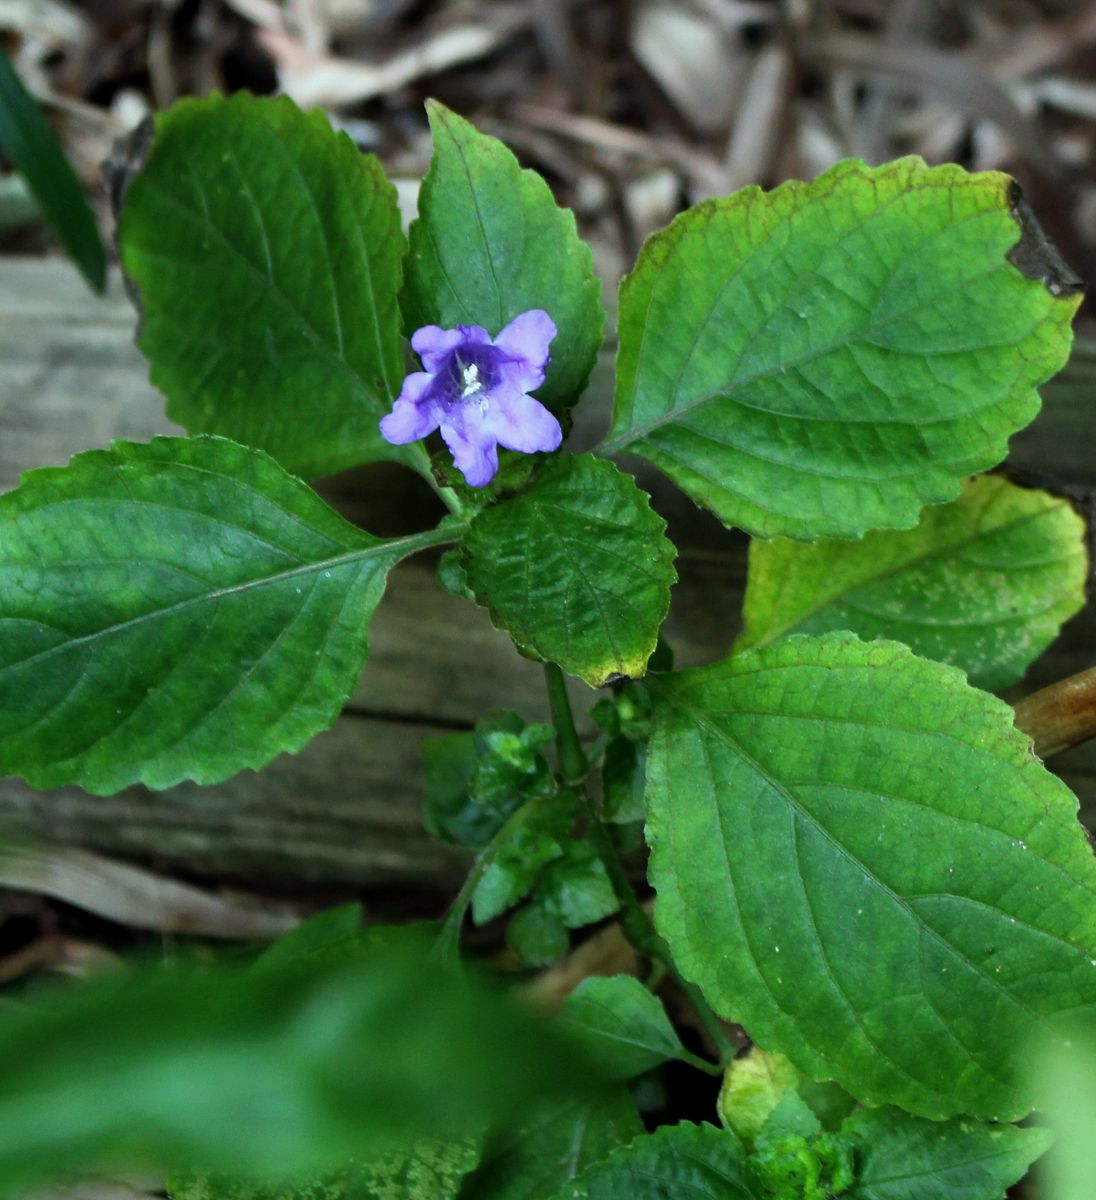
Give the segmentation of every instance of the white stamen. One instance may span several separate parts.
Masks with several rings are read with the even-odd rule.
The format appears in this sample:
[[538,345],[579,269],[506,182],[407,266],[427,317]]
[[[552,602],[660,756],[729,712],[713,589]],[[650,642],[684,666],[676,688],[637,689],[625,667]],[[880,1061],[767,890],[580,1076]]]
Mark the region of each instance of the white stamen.
[[479,368],[474,362],[461,367],[463,386],[461,394],[461,399],[467,399],[483,391],[483,384],[479,378]]

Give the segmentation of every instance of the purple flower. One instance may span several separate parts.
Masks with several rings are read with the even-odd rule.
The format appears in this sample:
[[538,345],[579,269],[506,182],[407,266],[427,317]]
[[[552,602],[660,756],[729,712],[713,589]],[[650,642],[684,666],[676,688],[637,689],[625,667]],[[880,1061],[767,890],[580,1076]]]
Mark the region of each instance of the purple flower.
[[557,417],[527,393],[543,384],[549,356],[548,348],[558,329],[545,311],[534,309],[516,316],[493,340],[483,327],[459,325],[453,331],[430,325],[417,330],[410,341],[425,370],[408,375],[390,413],[380,421],[380,432],[389,443],[403,444],[419,440],[438,428],[470,487],[484,487],[498,471],[497,445],[527,453],[556,450],[563,437]]

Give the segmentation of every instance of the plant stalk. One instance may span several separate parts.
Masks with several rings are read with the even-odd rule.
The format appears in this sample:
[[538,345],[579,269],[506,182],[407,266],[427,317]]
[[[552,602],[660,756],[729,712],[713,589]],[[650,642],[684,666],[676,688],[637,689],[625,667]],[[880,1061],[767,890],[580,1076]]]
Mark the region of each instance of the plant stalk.
[[625,936],[640,954],[665,966],[685,994],[718,1050],[721,1069],[735,1056],[735,1050],[718,1017],[710,1008],[698,988],[683,977],[674,963],[669,946],[657,932],[633,887],[608,830],[590,798],[584,781],[590,766],[578,737],[562,671],[555,663],[545,663],[544,668],[561,769],[566,782],[574,785],[584,804],[590,839],[606,870],[620,906],[619,921]]
[[1032,738],[1034,752],[1043,759],[1096,737],[1096,666],[1052,684],[1020,700],[1015,706],[1015,725]]

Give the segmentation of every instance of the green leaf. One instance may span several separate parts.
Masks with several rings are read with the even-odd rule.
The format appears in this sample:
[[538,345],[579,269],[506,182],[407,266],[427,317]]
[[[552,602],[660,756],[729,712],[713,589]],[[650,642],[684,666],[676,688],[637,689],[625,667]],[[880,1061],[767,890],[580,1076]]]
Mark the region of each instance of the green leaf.
[[88,204],[82,187],[51,129],[0,45],[0,153],[20,171],[44,214],[70,256],[94,291],[103,293],[106,281],[106,255],[95,217]]
[[567,838],[575,818],[576,798],[572,792],[538,796],[528,801],[509,819],[484,852],[488,861],[473,895],[472,906],[473,921],[478,925],[484,924],[514,905],[531,890],[543,866],[563,854]]
[[464,1179],[477,1165],[480,1154],[479,1143],[473,1138],[446,1140],[422,1138],[406,1150],[398,1150],[322,1175],[279,1181],[258,1181],[232,1176],[178,1172],[169,1177],[167,1189],[173,1200],[457,1200]]
[[19,773],[37,788],[74,784],[101,795],[137,782],[162,789],[189,778],[209,785],[247,767],[259,768],[281,751],[295,751],[333,722],[360,675],[367,653],[366,625],[382,594],[387,571],[400,558],[443,537],[438,533],[382,542],[350,525],[264,454],[224,440],[158,438],[148,445],[116,442],[110,450],[81,453],[66,468],[31,471],[17,490],[0,497],[0,773]]
[[718,1100],[719,1116],[724,1125],[748,1145],[754,1141],[785,1094],[796,1089],[800,1080],[800,1073],[784,1055],[769,1052],[753,1045],[748,1053],[732,1061],[727,1068]]
[[643,819],[645,814],[644,800],[646,759],[646,744],[617,736],[611,740],[606,748],[602,768],[604,820],[612,823],[625,824]]
[[910,528],[924,505],[953,499],[964,476],[991,467],[1004,457],[1009,436],[1032,420],[1040,404],[1034,388],[1061,367],[1069,354],[1069,322],[1080,298],[1023,275],[1006,257],[1020,237],[1012,180],[996,172],[972,175],[953,165],[930,168],[909,157],[874,169],[849,159],[808,184],[790,182],[767,194],[752,186],[727,199],[705,200],[649,240],[621,291],[618,373],[613,425],[603,453],[627,451],[646,457],[724,521],[761,537],[853,537],[875,528]]
[[494,991],[406,946],[377,952],[358,963],[266,964],[262,970],[142,968],[62,991],[39,993],[32,1004],[5,1012],[0,1023],[0,1187],[19,1194],[35,1181],[74,1170],[180,1169],[285,1178],[408,1151],[409,1142],[450,1136],[462,1140],[493,1121],[508,1129],[526,1104],[576,1103],[597,1084],[597,1072],[545,1023],[534,1021]]
[[318,960],[332,963],[350,945],[355,944],[364,931],[362,906],[354,902],[331,907],[311,917],[267,947],[259,957],[258,962],[264,969],[294,962]]
[[756,1139],[759,1146],[767,1142],[771,1144],[789,1137],[813,1138],[822,1133],[822,1123],[795,1089],[786,1092],[779,1099],[765,1121]]
[[585,978],[568,998],[557,1022],[589,1055],[608,1077],[627,1079],[650,1070],[668,1060],[682,1057],[686,1053],[666,1014],[661,1001],[631,975]]
[[759,1045],[785,1053],[808,1076],[835,1080],[865,1104],[893,1103],[934,1119],[965,1113],[1012,1119],[1030,1110],[1032,1093],[1017,1071],[1016,1049],[1032,1030],[1053,1028],[1065,1014],[1096,1010],[1096,863],[1076,818],[1077,800],[1030,752],[1030,740],[1013,728],[1009,706],[969,687],[956,669],[914,657],[904,646],[832,634],[819,638],[795,637],[713,667],[651,678],[657,720],[648,763],[648,825],[657,922],[680,968],[722,1016],[742,1023]]
[[475,734],[456,734],[430,741],[422,748],[426,765],[425,820],[428,830],[435,836],[467,846],[482,846],[490,842],[509,816],[526,801],[556,793],[557,785],[541,750],[554,735],[550,725],[528,725],[516,714],[496,709],[478,718]]
[[588,1169],[560,1193],[560,1200],[676,1200],[762,1200],[763,1194],[753,1189],[743,1148],[731,1134],[707,1125],[663,1126],[653,1134],[639,1138]]
[[1006,1190],[1022,1178],[1034,1160],[1044,1153],[1052,1140],[1047,1129],[984,1124],[967,1120],[933,1123],[892,1108],[856,1111],[845,1123],[841,1132],[853,1140],[857,1153],[857,1178],[848,1200],[1003,1200]]
[[752,542],[745,605],[746,628],[735,649],[765,645],[790,632],[815,634],[847,628],[865,639],[890,637],[908,644],[916,653],[961,667],[975,685],[998,691],[1018,681],[1028,666],[1053,640],[1063,622],[1081,609],[1088,570],[1084,521],[1068,501],[987,475],[968,482],[958,502],[924,510],[920,525],[912,531],[872,533],[859,542],[824,541],[808,546],[788,541]]
[[843,1136],[820,1132],[817,1119],[797,1093],[789,1091],[781,1101],[770,1120],[769,1125],[786,1127],[783,1132],[775,1128],[770,1136],[767,1129],[762,1133],[749,1163],[751,1175],[760,1194],[773,1200],[831,1200],[846,1193],[853,1183],[855,1174],[851,1144]]
[[558,327],[545,382],[536,392],[537,399],[558,413],[575,403],[585,386],[600,344],[604,316],[590,248],[578,237],[572,212],[558,208],[543,178],[530,170],[522,170],[510,150],[434,100],[427,105],[434,146],[433,159],[419,196],[419,218],[411,225],[406,287],[403,298],[407,332],[431,323],[451,328],[459,323],[484,326],[493,337],[518,314],[535,308],[547,311]]
[[510,919],[506,933],[507,944],[526,965],[536,967],[548,966],[562,958],[569,948],[570,940],[567,928],[558,917],[534,903],[523,908]]
[[633,1102],[624,1087],[610,1087],[580,1101],[564,1101],[535,1107],[525,1123],[488,1150],[485,1165],[471,1177],[461,1200],[546,1200],[592,1163],[601,1161],[611,1152],[644,1132]]
[[563,854],[550,861],[541,875],[536,887],[536,902],[547,912],[557,917],[567,928],[574,929],[600,920],[616,912],[619,904],[604,864],[593,848],[583,843],[571,841],[564,846]]
[[670,588],[676,577],[673,567],[674,547],[665,536],[665,522],[649,508],[649,497],[626,475],[608,463],[583,454],[551,461],[529,491],[482,511],[474,519],[463,544],[468,581],[478,601],[488,607],[495,625],[509,632],[522,655],[556,664],[595,687],[620,676],[641,676],[657,642],[658,628],[668,609]]
[[303,113],[288,98],[262,99],[243,94],[182,100],[158,116],[152,153],[127,192],[118,234],[121,263],[140,291],[141,323],[137,345],[151,362],[151,379],[168,397],[168,414],[191,432],[214,432],[269,451],[286,469],[305,476],[323,475],[378,458],[395,458],[427,470],[423,447],[397,448],[382,440],[378,420],[388,411],[405,374],[398,303],[404,242],[394,191],[374,157],[360,154],[347,135],[335,132],[322,112]]

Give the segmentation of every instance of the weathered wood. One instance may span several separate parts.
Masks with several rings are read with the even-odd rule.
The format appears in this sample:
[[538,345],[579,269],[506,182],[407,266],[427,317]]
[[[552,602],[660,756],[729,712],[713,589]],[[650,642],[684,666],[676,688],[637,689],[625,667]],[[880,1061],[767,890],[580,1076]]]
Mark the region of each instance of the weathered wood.
[[[425,556],[397,566],[371,628],[372,655],[345,716],[296,757],[283,756],[260,774],[247,772],[215,788],[181,787],[157,796],[136,788],[110,798],[89,797],[75,788],[36,793],[17,780],[0,780],[0,818],[24,832],[182,871],[269,887],[307,884],[348,887],[432,878],[444,884],[461,871],[463,856],[426,838],[419,817],[421,742],[455,727],[466,727],[488,707],[511,707],[533,720],[547,717],[540,666],[522,659],[481,610],[439,590],[432,561]],[[120,436],[140,440],[176,430],[164,416],[162,398],[148,385],[146,364],[131,344],[133,314],[115,278],[107,300],[91,298],[67,262],[0,258],[0,490],[12,487],[27,468],[65,463],[72,454]],[[713,661],[726,653],[739,625],[746,540],[698,513],[648,467],[643,471],[682,551],[667,631],[680,666]],[[378,466],[323,481],[320,489],[339,509],[379,535],[425,528],[436,515],[435,501],[421,482],[400,469]],[[1025,468],[1085,485],[1096,483],[1096,458],[1079,434],[1090,427],[1091,395],[1069,385],[1054,392],[1036,430],[1018,439],[1016,456]],[[1084,613],[1036,667],[1019,694],[1088,666],[1096,659],[1096,619]],[[1096,808],[1096,748],[1082,747],[1061,757],[1062,774]],[[588,443],[607,415],[606,371],[584,404],[579,439]],[[575,705],[583,712],[595,696],[575,682]]]

